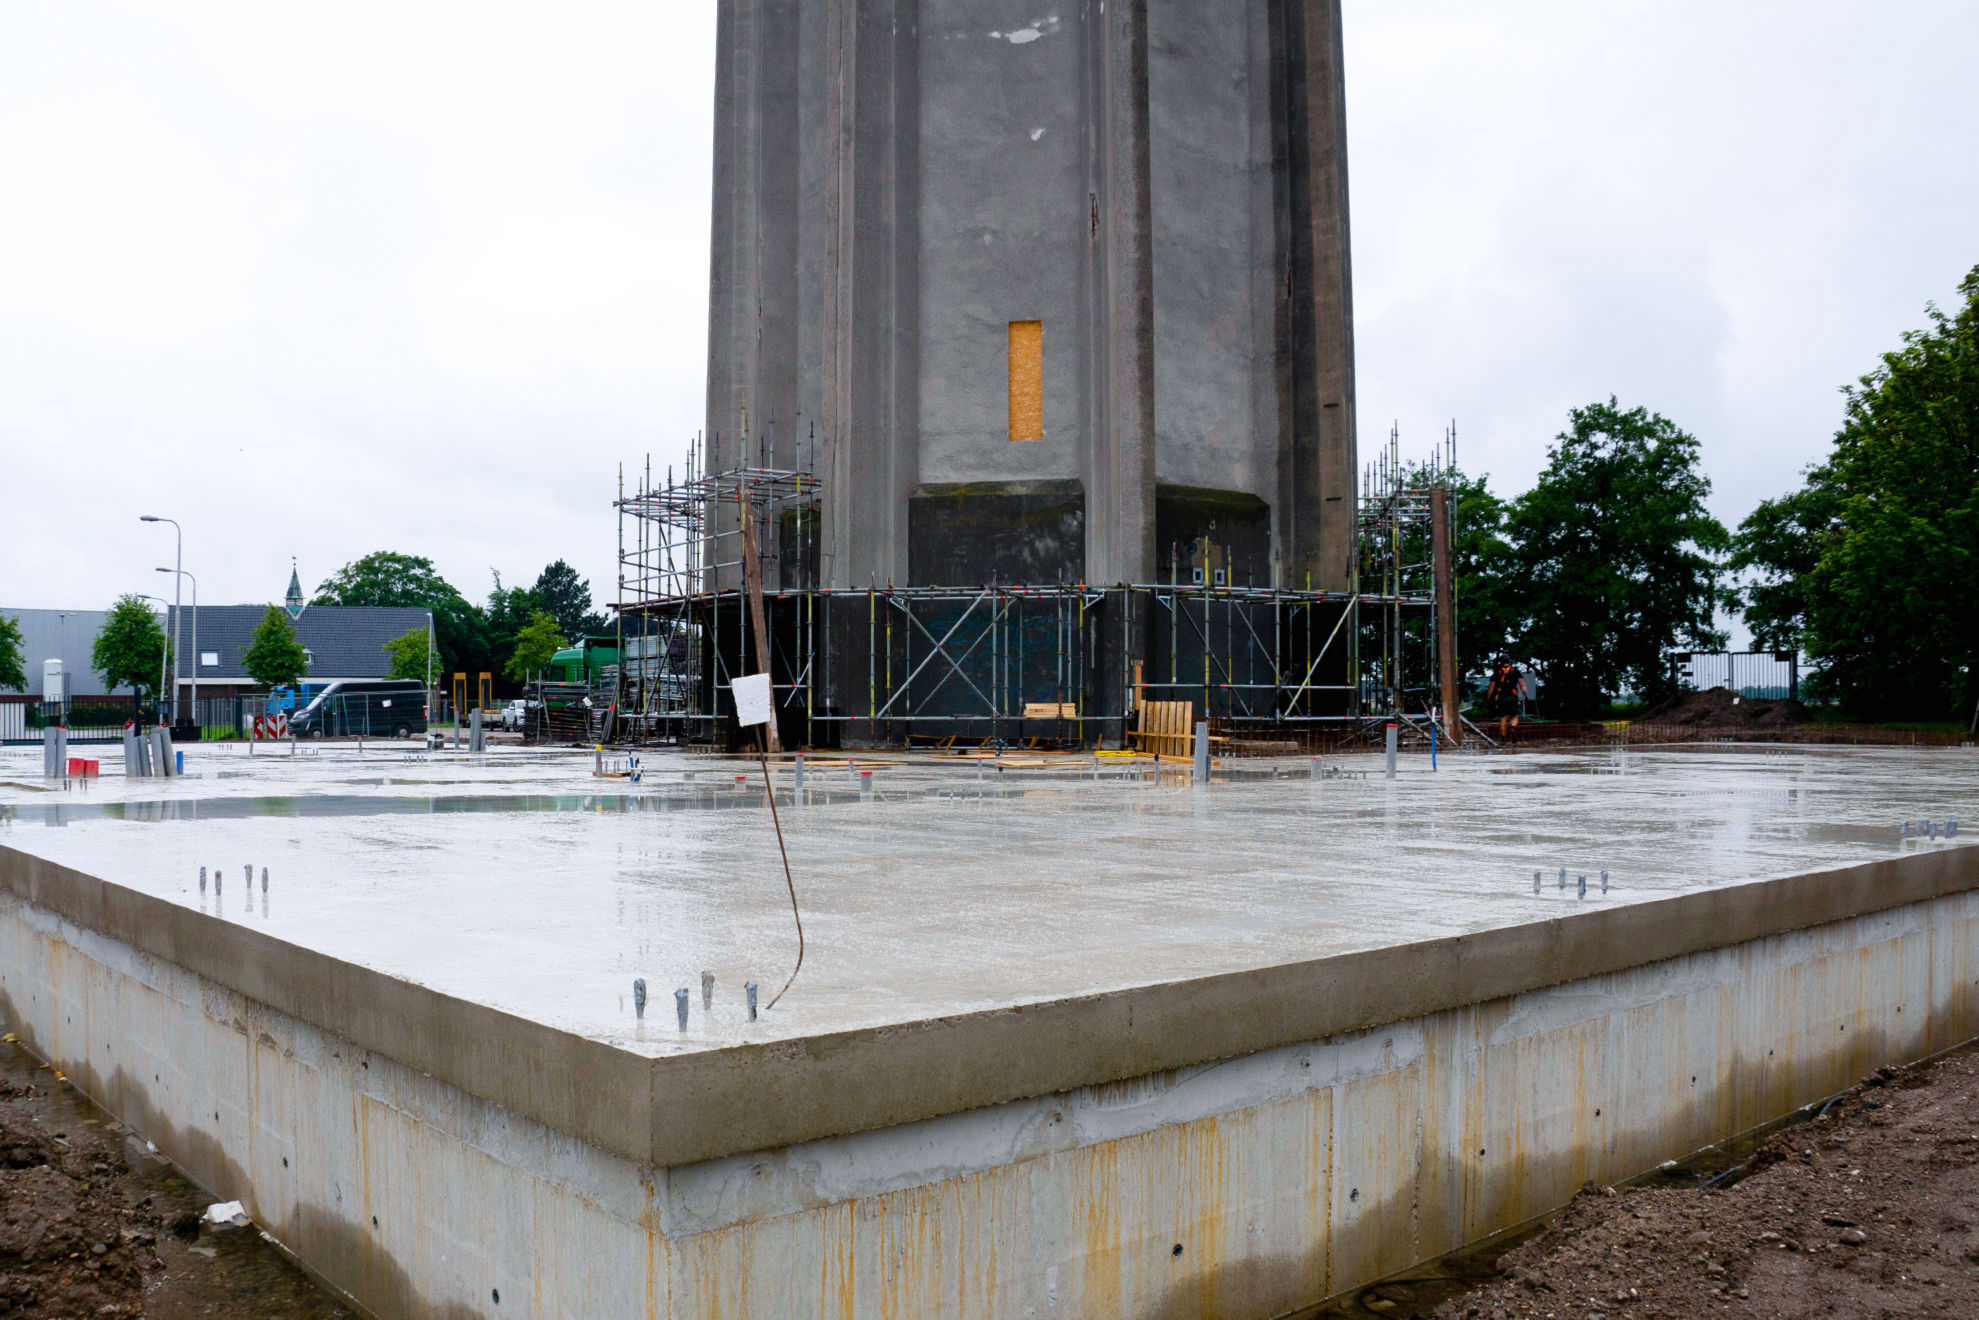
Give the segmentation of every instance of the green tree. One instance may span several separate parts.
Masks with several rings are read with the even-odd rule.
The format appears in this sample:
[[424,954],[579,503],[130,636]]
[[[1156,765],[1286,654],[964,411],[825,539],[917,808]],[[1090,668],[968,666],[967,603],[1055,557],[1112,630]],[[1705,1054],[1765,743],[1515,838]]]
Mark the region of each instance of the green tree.
[[128,685],[142,698],[157,695],[169,645],[158,619],[140,596],[127,593],[116,600],[92,644],[91,663],[111,692]]
[[1488,474],[1472,478],[1451,469],[1440,477],[1449,494],[1452,526],[1451,556],[1458,611],[1458,652],[1461,675],[1481,685],[1497,657],[1507,651],[1517,626],[1516,603],[1510,590],[1513,574],[1514,548],[1505,535],[1508,505],[1488,488]]
[[1911,332],[1845,395],[1844,419],[1827,460],[1807,471],[1802,489],[1763,504],[1740,525],[1733,564],[1750,573],[1741,595],[1755,636],[1777,645],[1800,644],[1818,669],[1808,690],[1837,699],[1854,716],[1880,718],[1964,719],[1979,703],[1979,612],[1967,603],[1979,566],[1979,270],[1976,266],[1959,285],[1963,303],[1952,315],[1927,304],[1928,328]]
[[486,620],[481,610],[466,599],[436,571],[428,558],[381,551],[362,557],[339,570],[320,585],[314,602],[331,605],[416,607],[433,611],[436,648],[444,671],[475,673],[491,669]]
[[307,658],[285,609],[271,604],[258,625],[242,658],[242,667],[256,683],[269,687],[295,684],[307,671]]
[[505,674],[516,644],[517,636],[535,614],[542,610],[542,604],[529,588],[507,588],[503,585],[500,574],[491,570],[494,582],[485,611],[493,673]]
[[[1399,482],[1405,488],[1426,489],[1440,483],[1448,491],[1452,526],[1452,567],[1458,610],[1458,653],[1461,678],[1481,686],[1497,656],[1505,652],[1519,622],[1509,584],[1515,580],[1514,548],[1505,536],[1507,504],[1489,489],[1488,475],[1473,477],[1448,467],[1432,472],[1425,465],[1411,465]],[[1433,554],[1428,524],[1410,524],[1400,551],[1403,563],[1428,564]],[[1426,655],[1432,620],[1420,615],[1404,617],[1405,649]],[[1380,652],[1380,624],[1371,613],[1363,625],[1362,652],[1364,657]]]
[[431,655],[428,630],[422,627],[411,630],[384,644],[390,663],[386,677],[390,679],[413,679],[424,683],[429,682],[433,667],[429,662]]
[[1570,425],[1549,450],[1549,464],[1531,490],[1513,502],[1505,528],[1516,549],[1501,587],[1501,602],[1519,650],[1544,679],[1546,711],[1555,715],[1592,715],[1624,689],[1655,700],[1671,686],[1664,655],[1680,644],[1703,650],[1724,646],[1725,635],[1713,627],[1716,609],[1728,601],[1719,584],[1730,534],[1704,507],[1711,485],[1699,468],[1699,442],[1666,419],[1641,408],[1622,410],[1614,399],[1571,412]]
[[525,681],[532,672],[539,672],[548,667],[556,652],[570,645],[549,613],[538,611],[522,629],[504,672],[515,681]]
[[1810,609],[1808,590],[1824,546],[1837,527],[1837,510],[1828,490],[1816,485],[1764,502],[1740,524],[1727,567],[1745,580],[1735,592],[1741,612],[1758,649],[1799,650],[1805,645]]
[[23,654],[24,640],[17,617],[0,615],[0,690],[24,691],[27,686]]
[[607,632],[608,622],[600,615],[592,612],[592,597],[587,580],[580,578],[573,567],[560,558],[545,567],[531,590],[538,608],[551,615],[567,637],[574,638]]

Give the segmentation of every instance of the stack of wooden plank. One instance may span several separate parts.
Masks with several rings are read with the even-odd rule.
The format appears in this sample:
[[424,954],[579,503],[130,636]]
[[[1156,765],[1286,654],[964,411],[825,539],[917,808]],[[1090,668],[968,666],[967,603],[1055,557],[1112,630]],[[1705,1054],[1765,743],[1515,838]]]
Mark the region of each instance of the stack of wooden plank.
[[1149,755],[1185,758],[1193,756],[1193,702],[1143,702],[1138,706],[1138,727],[1129,735],[1139,750]]

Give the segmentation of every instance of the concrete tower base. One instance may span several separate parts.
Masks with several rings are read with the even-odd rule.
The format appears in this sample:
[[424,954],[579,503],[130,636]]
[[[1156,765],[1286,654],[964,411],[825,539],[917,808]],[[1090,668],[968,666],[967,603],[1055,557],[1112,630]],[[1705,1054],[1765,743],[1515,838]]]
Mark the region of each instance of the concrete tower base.
[[1047,15],[1015,0],[721,0],[705,471],[811,465],[823,482],[821,584],[829,589],[1026,582],[1147,583],[1201,557],[1255,584],[1343,591],[1351,587],[1357,490],[1343,77],[1338,0],[1281,0],[1211,13],[1189,0],[1078,0]]

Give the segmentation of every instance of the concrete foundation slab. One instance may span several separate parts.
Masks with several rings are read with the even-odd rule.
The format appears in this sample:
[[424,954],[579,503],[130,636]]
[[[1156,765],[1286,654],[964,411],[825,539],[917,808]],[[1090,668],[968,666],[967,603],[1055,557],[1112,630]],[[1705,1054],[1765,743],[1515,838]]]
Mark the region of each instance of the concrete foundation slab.
[[[351,1292],[395,1314],[515,1314],[645,1315],[872,1314],[1277,1315],[1547,1208],[1587,1177],[1617,1178],[1775,1116],[1873,1067],[1970,1037],[1979,975],[1978,857],[1955,840],[1902,838],[1899,821],[1973,818],[1979,761],[1968,752],[1738,750],[1406,762],[1398,780],[1305,777],[1307,765],[1240,766],[1205,788],[1090,761],[999,771],[924,761],[881,768],[866,794],[839,768],[810,768],[801,799],[778,783],[810,940],[803,976],[777,1010],[747,1023],[739,983],[781,984],[790,920],[760,787],[727,762],[653,758],[641,784],[590,779],[591,760],[514,755],[444,763],[202,756],[178,782],[105,779],[83,792],[0,788],[0,1011],[80,1080]],[[673,986],[695,987],[687,1032],[673,1026]],[[644,1023],[631,1017],[632,976],[654,988]],[[715,1012],[700,1010],[701,970],[716,972]],[[490,1282],[523,1258],[531,1281]]]

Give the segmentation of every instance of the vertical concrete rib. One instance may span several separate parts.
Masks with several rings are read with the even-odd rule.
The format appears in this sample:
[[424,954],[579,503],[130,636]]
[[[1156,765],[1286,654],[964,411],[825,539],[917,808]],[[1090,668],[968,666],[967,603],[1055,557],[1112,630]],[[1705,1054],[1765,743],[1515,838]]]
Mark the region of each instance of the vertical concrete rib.
[[825,483],[820,534],[823,578],[826,587],[850,586],[843,573],[853,563],[850,495],[854,461],[849,423],[855,363],[848,349],[854,294],[851,254],[853,186],[846,167],[854,158],[854,119],[847,93],[854,89],[858,0],[830,0],[813,11],[822,15],[824,29],[822,59],[806,60],[807,67],[823,66],[820,137],[810,154],[823,180],[814,213],[822,217],[823,268],[818,274],[820,304],[817,317],[820,346],[815,419],[820,433],[819,453],[813,464]]
[[797,410],[800,244],[800,163],[803,148],[800,77],[802,0],[758,0],[761,17],[757,61],[758,144],[754,159],[760,250],[757,284],[755,372],[749,387],[749,444],[740,461],[758,464],[769,452],[770,441],[786,439]]
[[[718,13],[715,170],[711,243],[710,336],[706,433],[702,456],[710,473],[759,460],[767,427],[786,435],[796,412],[800,320],[798,0],[722,0]],[[740,576],[730,569],[707,585],[738,587]],[[722,509],[714,515],[723,529],[735,527],[734,510]]]
[[1097,2],[1088,9],[1088,28],[1096,34],[1097,110],[1093,117],[1097,218],[1095,240],[1097,366],[1096,423],[1086,454],[1087,581],[1099,584],[1152,581],[1154,570],[1154,309],[1146,0],[1115,0],[1111,6]]
[[1316,583],[1323,589],[1347,589],[1354,579],[1357,463],[1344,68],[1340,0],[1307,0],[1307,117],[1310,139],[1306,185],[1309,190],[1315,336],[1313,370],[1319,401],[1317,473],[1320,510],[1314,554]]
[[[757,459],[773,425],[775,462],[807,464],[825,478],[822,538],[824,581],[836,588],[905,579],[905,509],[916,479],[918,362],[916,60],[919,0],[722,0],[719,11],[706,458],[710,472]],[[747,405],[751,438],[747,453],[739,442],[740,417]]]
[[1273,75],[1279,84],[1276,144],[1284,190],[1284,271],[1287,306],[1282,317],[1281,387],[1288,405],[1283,411],[1279,540],[1289,586],[1342,590],[1353,583],[1357,464],[1343,51],[1339,0],[1275,0]]
[[742,130],[750,118],[753,7],[735,0],[722,0],[717,12],[717,65],[715,87],[710,281],[706,397],[707,430],[703,443],[703,459],[713,469],[722,466],[722,447],[715,436],[724,419],[734,416],[740,394],[738,372],[743,362],[738,337],[745,289],[752,283],[753,247],[746,227],[752,208],[746,205],[747,148],[752,136]]
[[840,251],[851,255],[839,283],[851,315],[841,318],[841,352],[851,360],[844,379],[849,407],[840,431],[853,450],[841,518],[850,525],[851,558],[884,584],[908,582],[908,501],[918,477],[919,427],[918,345],[920,332],[918,266],[918,0],[838,0],[852,12],[842,96],[853,122],[836,140],[852,154],[840,172],[850,182],[851,196],[840,203]]

